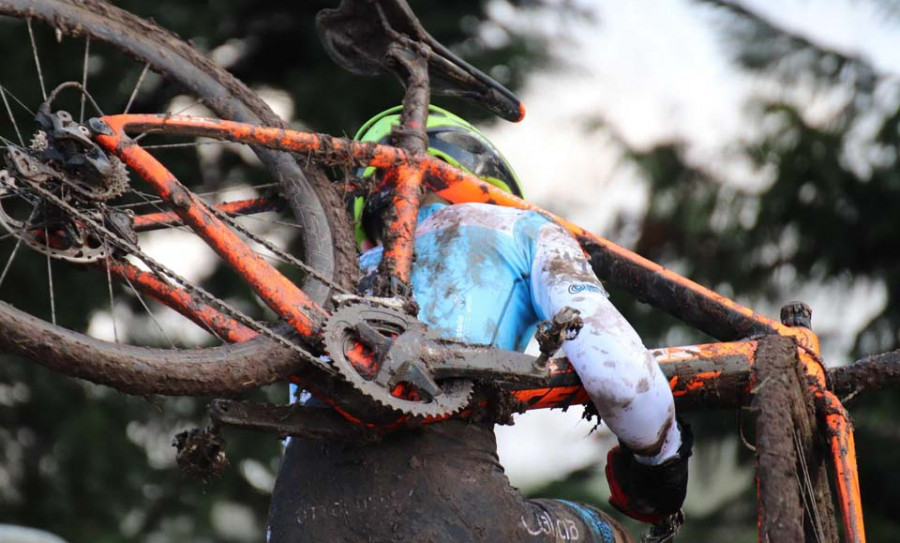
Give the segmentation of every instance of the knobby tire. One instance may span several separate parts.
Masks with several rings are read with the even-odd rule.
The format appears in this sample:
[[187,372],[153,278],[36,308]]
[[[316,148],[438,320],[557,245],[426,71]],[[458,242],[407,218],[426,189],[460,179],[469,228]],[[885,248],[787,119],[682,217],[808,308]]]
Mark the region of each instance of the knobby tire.
[[[188,349],[165,349],[141,347],[100,340],[54,325],[0,301],[0,351],[17,354],[61,372],[140,394],[229,394],[284,378],[297,363],[290,350],[268,338],[260,337],[235,345]],[[285,126],[269,107],[243,84],[173,34],[130,13],[97,0],[0,0],[0,16],[30,19],[53,27],[63,34],[111,44],[140,63],[148,63],[153,71],[197,96],[221,118],[270,126]],[[299,166],[297,160],[287,153],[253,149],[275,181],[279,183],[299,227],[304,260],[328,280],[346,287],[356,269],[353,239],[343,213],[341,199],[320,169]],[[333,287],[311,278],[301,286],[319,305],[327,305]]]
[[754,366],[754,386],[750,409],[756,416],[756,445],[759,541],[763,543],[835,543],[839,541],[835,520],[834,503],[824,464],[824,450],[816,423],[815,407],[797,356],[797,346],[791,338],[771,336],[760,341]]

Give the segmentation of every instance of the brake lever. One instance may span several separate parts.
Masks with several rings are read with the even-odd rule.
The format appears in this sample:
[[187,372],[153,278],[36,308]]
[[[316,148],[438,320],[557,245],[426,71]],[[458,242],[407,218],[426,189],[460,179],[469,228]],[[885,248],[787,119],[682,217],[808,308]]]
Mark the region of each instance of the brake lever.
[[683,510],[680,510],[664,518],[658,523],[654,525],[646,532],[641,536],[641,543],[672,543],[685,520]]
[[338,8],[322,10],[316,17],[317,33],[327,53],[337,64],[353,73],[370,76],[386,72],[394,73],[405,81],[404,75],[388,62],[388,52],[393,43],[406,48],[428,50],[427,59],[432,93],[462,97],[486,108],[503,119],[514,122],[521,121],[525,113],[524,107],[518,98],[500,83],[463,60],[432,37],[422,26],[406,0],[343,0]]

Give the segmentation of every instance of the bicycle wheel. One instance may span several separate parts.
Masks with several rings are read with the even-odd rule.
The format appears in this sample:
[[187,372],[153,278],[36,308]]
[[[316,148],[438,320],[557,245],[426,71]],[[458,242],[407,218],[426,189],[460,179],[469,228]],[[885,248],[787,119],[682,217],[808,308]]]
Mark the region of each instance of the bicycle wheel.
[[757,460],[759,540],[773,543],[806,541],[812,543],[835,543],[839,541],[834,512],[833,496],[830,489],[824,464],[823,445],[817,435],[815,410],[810,392],[803,377],[795,343],[791,338],[772,336],[760,340],[753,369],[755,383],[751,408],[756,415],[756,452]]
[[[0,149],[7,167],[0,200],[0,219],[7,232],[0,240],[0,350],[19,354],[62,372],[100,382],[134,393],[225,394],[244,387],[271,382],[297,362],[289,349],[267,337],[257,337],[238,346],[221,346],[222,336],[191,325],[184,318],[144,295],[129,281],[113,281],[102,262],[133,257],[80,230],[86,221],[24,187],[20,159],[27,166],[48,155],[45,124],[37,130],[27,128],[57,84],[68,81],[52,105],[52,121],[66,120],[57,110],[66,109],[75,123],[97,114],[91,108],[94,100],[106,114],[126,112],[181,112],[274,126],[284,125],[265,103],[221,68],[170,33],[127,12],[96,0],[0,0],[0,47],[11,56],[15,50],[33,59],[30,77],[15,69],[0,76],[1,114],[7,121],[0,130]],[[301,169],[289,154],[224,145],[200,147],[193,141],[170,142],[163,133],[145,138],[159,151],[152,151],[195,193],[211,204],[228,202],[230,193],[249,199],[272,192],[266,213],[234,221],[234,226],[246,239],[264,238],[269,244],[254,243],[254,249],[273,262],[320,304],[329,299],[331,290],[355,271],[355,251],[339,198],[319,169]],[[176,225],[137,234],[130,226],[113,230],[145,255],[149,253],[172,273],[147,268],[146,260],[131,263],[164,283],[186,276],[193,288],[202,287],[258,323],[275,320],[233,273],[223,269],[190,231]],[[107,227],[133,212],[146,215],[165,212],[157,198],[142,191],[139,176],[114,163],[116,174],[99,178],[91,168],[50,172],[49,185],[63,200],[75,193]],[[305,262],[303,270],[281,262],[297,255]],[[35,276],[43,276],[45,295],[36,286]],[[63,232],[66,247],[59,247],[56,232]],[[58,155],[72,151],[51,148]]]

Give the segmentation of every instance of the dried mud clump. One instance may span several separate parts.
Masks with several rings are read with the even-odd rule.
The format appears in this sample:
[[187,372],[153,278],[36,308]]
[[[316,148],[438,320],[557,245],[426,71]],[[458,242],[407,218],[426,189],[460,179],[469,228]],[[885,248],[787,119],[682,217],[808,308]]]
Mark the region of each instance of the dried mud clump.
[[226,442],[218,432],[213,431],[208,428],[186,430],[176,435],[172,443],[176,448],[176,460],[179,467],[185,472],[202,480],[207,480],[211,478],[220,476],[230,464],[225,453]]

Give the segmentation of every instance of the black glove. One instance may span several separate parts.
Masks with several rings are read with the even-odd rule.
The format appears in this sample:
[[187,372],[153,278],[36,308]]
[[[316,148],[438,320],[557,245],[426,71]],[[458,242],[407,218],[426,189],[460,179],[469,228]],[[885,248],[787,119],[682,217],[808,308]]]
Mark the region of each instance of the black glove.
[[611,492],[610,503],[623,513],[637,520],[654,524],[660,522],[663,518],[680,510],[685,498],[688,478],[688,460],[692,452],[693,436],[689,426],[685,423],[678,422],[678,426],[681,434],[681,443],[677,457],[658,465],[647,465],[637,462],[632,452],[625,446],[621,444],[610,451],[607,458],[606,475]]

